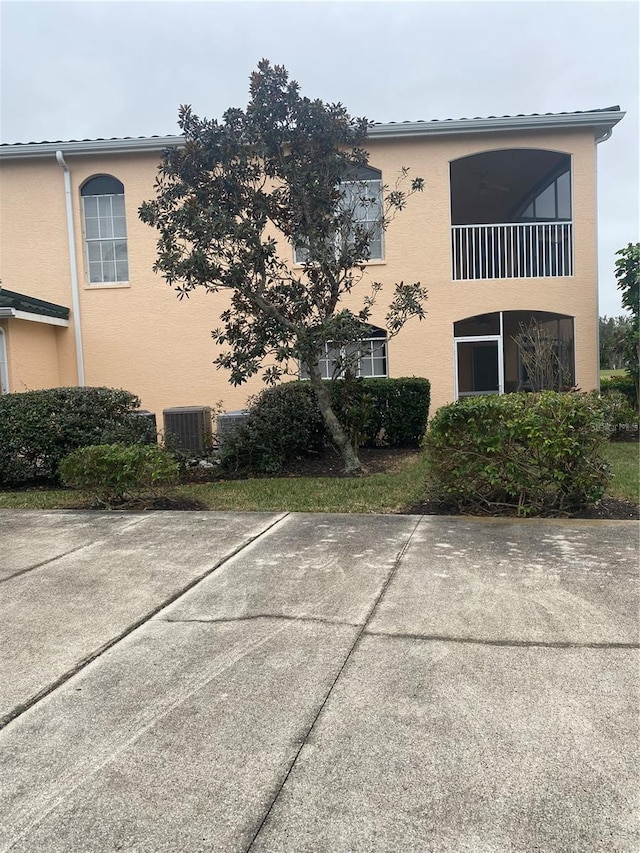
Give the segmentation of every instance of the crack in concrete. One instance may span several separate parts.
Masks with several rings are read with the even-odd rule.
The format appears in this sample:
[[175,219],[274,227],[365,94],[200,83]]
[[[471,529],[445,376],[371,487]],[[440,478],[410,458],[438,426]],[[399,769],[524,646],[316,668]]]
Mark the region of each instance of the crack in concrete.
[[388,632],[365,630],[363,635],[385,639],[404,639],[428,642],[442,642],[471,645],[481,645],[511,648],[588,649],[640,649],[640,643],[618,641],[606,642],[539,641],[534,640],[500,639],[491,639],[431,634]]
[[244,549],[250,546],[258,539],[269,532],[289,515],[288,511],[255,535],[249,538],[219,560],[210,568],[192,580],[139,619],[130,625],[117,635],[92,652],[44,688],[0,718],[0,730],[19,717],[64,684],[107,651],[136,630],[188,592],[194,587],[240,553]]
[[421,516],[417,521],[406,541],[400,550],[387,577],[383,583],[381,590],[376,597],[345,658],[318,709],[304,736],[300,738],[300,744],[281,782],[277,787],[264,814],[243,853],[249,853],[266,823],[273,809],[297,762],[302,750],[309,739],[336,685],[359,644],[367,625],[370,621],[383,598],[389,585],[396,573],[401,561],[405,554],[421,521]]
[[34,565],[18,570],[12,574],[3,578],[0,578],[0,584],[5,583],[11,580],[24,575],[54,562],[67,556],[87,548],[92,547],[97,543],[95,542],[83,544]]
[[293,622],[300,622],[317,623],[335,626],[354,627],[360,627],[360,623],[347,622],[340,620],[333,620],[325,618],[305,615],[297,616],[293,616],[285,614],[269,613],[261,613],[243,616],[212,618],[164,618],[155,620],[173,624],[191,623],[212,624],[223,624],[239,622],[249,622],[259,620],[283,620]]

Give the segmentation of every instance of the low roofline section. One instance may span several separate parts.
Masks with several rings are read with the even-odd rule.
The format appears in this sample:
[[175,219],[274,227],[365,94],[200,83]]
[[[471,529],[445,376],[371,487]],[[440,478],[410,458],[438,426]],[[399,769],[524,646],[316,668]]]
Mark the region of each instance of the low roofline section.
[[[612,129],[626,114],[618,106],[590,111],[478,118],[472,118],[390,123],[375,123],[370,126],[368,134],[371,139],[423,137],[474,133],[488,133],[587,128],[594,129],[596,141],[608,138]],[[64,155],[103,155],[146,152],[162,152],[165,148],[178,147],[184,144],[184,137],[180,135],[137,137],[124,138],[0,144],[0,159],[15,159],[54,156],[58,150]]]

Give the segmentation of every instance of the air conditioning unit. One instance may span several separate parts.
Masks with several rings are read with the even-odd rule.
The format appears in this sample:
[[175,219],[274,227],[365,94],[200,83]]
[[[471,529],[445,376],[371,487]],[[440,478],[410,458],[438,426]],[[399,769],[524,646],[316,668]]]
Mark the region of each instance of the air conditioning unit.
[[210,407],[176,407],[163,410],[165,442],[169,447],[190,452],[196,454],[202,454],[210,448],[212,443],[212,416]]
[[228,412],[218,415],[216,427],[219,449],[223,451],[225,443],[229,441],[246,422],[249,416],[249,412],[245,410]]

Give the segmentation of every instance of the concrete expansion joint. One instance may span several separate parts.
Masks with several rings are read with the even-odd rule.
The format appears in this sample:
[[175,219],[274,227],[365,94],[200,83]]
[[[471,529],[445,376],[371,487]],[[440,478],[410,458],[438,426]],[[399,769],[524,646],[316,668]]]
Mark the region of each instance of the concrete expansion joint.
[[[241,544],[219,560],[214,565],[182,587],[142,617],[78,662],[72,667],[25,702],[16,706],[8,713],[0,717],[0,731],[21,716],[78,674],[93,662],[175,602],[238,554],[270,531],[290,514],[285,513],[269,524],[256,534],[248,538]],[[22,574],[56,560],[65,555],[58,556],[18,573]],[[95,544],[95,542],[70,550],[67,554],[73,553]]]
[[497,639],[479,638],[450,635],[391,632],[364,630],[363,635],[382,639],[395,640],[393,639],[430,642],[438,642],[511,648],[585,649],[640,649],[640,643],[619,641],[603,642],[545,641],[509,639]]
[[93,541],[95,542],[85,543],[48,559],[40,562],[31,566],[26,567],[17,571],[12,574],[0,579],[0,584],[5,583],[15,578],[26,574],[45,566],[49,565],[58,560],[87,548],[93,547],[99,542]]
[[269,817],[298,760],[303,748],[307,743],[332,693],[359,644],[367,626],[373,617],[389,586],[420,524],[422,518],[420,515],[405,542],[396,557],[389,573],[371,606],[329,688],[306,732],[299,740],[299,746],[281,781],[277,786],[265,812],[248,844],[244,849],[243,853],[250,853]]
[[199,623],[204,624],[230,624],[239,622],[266,621],[282,621],[308,623],[316,623],[334,626],[353,627],[360,627],[362,623],[348,622],[340,620],[335,620],[308,615],[300,615],[296,616],[278,613],[259,613],[242,616],[210,618],[179,618],[160,617],[155,621],[162,621],[166,623],[177,624]]

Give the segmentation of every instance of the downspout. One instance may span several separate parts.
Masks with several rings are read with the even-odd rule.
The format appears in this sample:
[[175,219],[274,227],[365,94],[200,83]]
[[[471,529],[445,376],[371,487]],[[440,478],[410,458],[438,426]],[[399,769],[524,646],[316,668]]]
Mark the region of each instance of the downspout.
[[[599,279],[598,256],[598,245],[596,239],[596,262],[597,278],[596,295],[597,321],[595,333],[597,358],[597,369],[596,373],[597,379],[597,390],[600,394],[600,336],[599,293]],[[595,162],[596,170],[595,202],[596,212],[596,228],[598,221],[597,186],[598,174],[597,149]],[[603,135],[595,139],[596,146],[602,142],[607,141],[612,135],[612,128],[609,128]],[[575,348],[575,329],[574,331],[574,350]]]
[[78,274],[71,189],[70,170],[64,159],[62,151],[58,150],[56,154],[56,160],[63,170],[65,191],[68,241],[71,281],[72,307],[74,322],[78,386],[83,388],[85,384],[84,358],[82,336],[79,293]]

